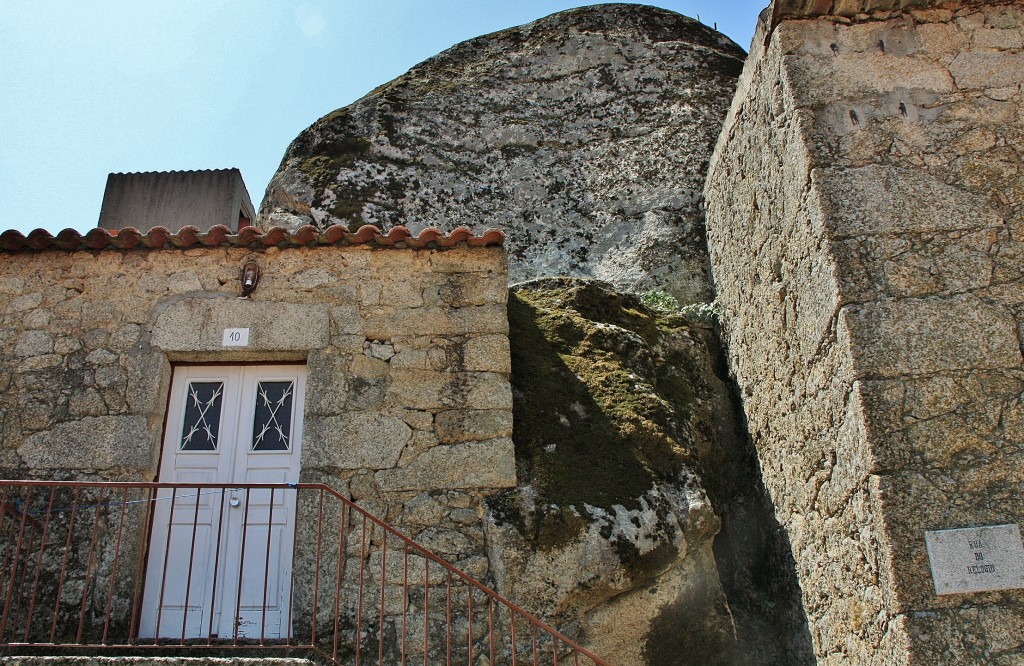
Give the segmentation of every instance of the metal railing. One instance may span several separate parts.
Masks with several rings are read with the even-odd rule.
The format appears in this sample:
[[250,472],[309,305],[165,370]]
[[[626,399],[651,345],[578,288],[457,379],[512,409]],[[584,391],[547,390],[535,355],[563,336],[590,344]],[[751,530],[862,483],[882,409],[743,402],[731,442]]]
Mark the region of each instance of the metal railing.
[[323,484],[243,484],[239,485],[18,481],[0,481],[0,646],[7,653],[89,648],[89,653],[171,651],[177,654],[259,652],[306,654],[330,664],[602,665],[606,663],[562,634],[424,548]]

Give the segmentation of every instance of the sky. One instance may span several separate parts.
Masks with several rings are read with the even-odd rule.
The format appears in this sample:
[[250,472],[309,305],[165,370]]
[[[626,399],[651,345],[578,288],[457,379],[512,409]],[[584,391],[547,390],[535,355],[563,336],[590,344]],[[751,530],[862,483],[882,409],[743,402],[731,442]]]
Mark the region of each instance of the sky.
[[[350,103],[430,57],[463,40],[524,23],[585,3],[562,0],[328,0],[313,2],[230,0],[89,0],[0,0],[0,202],[0,230],[43,228],[53,233],[69,227],[84,232],[96,225],[108,173],[239,167],[256,209],[291,140],[320,117]],[[748,49],[758,13],[769,0],[654,0],[652,4],[700,19]]]

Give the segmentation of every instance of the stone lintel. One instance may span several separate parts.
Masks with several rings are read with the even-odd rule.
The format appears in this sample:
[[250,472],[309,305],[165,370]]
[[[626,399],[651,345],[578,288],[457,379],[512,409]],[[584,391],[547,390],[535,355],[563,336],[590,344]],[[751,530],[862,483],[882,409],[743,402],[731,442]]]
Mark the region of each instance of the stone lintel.
[[157,317],[152,334],[152,345],[168,353],[183,352],[197,353],[214,352],[221,355],[225,352],[224,329],[248,329],[251,334],[244,349],[249,352],[270,352],[304,351],[323,348],[330,342],[328,304],[299,304],[227,298],[189,298],[173,303]]

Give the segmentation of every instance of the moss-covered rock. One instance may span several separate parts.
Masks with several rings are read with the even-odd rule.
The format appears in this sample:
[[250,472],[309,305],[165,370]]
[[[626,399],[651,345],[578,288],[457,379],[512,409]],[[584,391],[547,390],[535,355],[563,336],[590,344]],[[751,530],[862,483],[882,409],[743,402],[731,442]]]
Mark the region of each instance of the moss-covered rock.
[[[488,500],[488,531],[494,570],[503,591],[544,615],[573,628],[612,663],[688,663],[709,645],[717,646],[713,655],[703,654],[700,664],[728,658],[734,640],[732,623],[711,550],[720,523],[701,481],[704,458],[713,459],[718,429],[714,406],[724,393],[711,368],[707,327],[677,315],[648,310],[636,296],[620,293],[598,281],[565,278],[530,281],[513,288],[509,298],[514,400],[514,437],[520,486]],[[665,649],[646,650],[648,638],[661,645],[674,626],[680,634],[672,644],[678,660],[664,661]]]
[[530,478],[542,503],[561,505],[589,505],[611,511],[616,504],[632,510],[638,508],[638,499],[654,484],[673,479],[697,461],[697,440],[692,421],[701,396],[709,394],[693,356],[693,327],[680,317],[649,311],[632,295],[620,294],[594,281],[549,279],[531,282],[512,291],[509,300],[510,335],[512,339],[515,437],[518,462],[525,477]]

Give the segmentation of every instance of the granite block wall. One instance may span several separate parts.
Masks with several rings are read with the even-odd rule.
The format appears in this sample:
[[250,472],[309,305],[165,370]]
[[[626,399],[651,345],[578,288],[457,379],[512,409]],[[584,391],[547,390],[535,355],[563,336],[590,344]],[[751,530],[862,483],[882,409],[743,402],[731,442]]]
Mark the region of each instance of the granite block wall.
[[706,192],[709,243],[731,367],[738,381],[768,490],[792,544],[819,663],[948,664],[1017,663],[1024,654],[1024,594],[1021,590],[936,596],[923,534],[928,530],[1017,523],[1024,518],[1024,289],[1024,197],[1021,146],[1024,142],[1024,7],[1015,2],[930,5],[922,8],[781,21],[771,31],[762,24],[710,168]]
[[[3,478],[155,480],[173,365],[193,363],[301,362],[308,366],[301,481],[327,483],[414,536],[428,527],[456,532],[459,538],[435,539],[442,555],[456,561],[481,554],[480,499],[491,491],[515,485],[506,292],[506,259],[501,247],[459,247],[447,250],[377,249],[361,245],[270,248],[255,251],[242,247],[81,251],[24,251],[4,254],[0,283],[0,465]],[[238,299],[240,266],[254,259],[263,273],[257,289],[248,299]],[[248,347],[223,347],[224,328],[250,328]],[[459,544],[451,553],[443,544]]]

